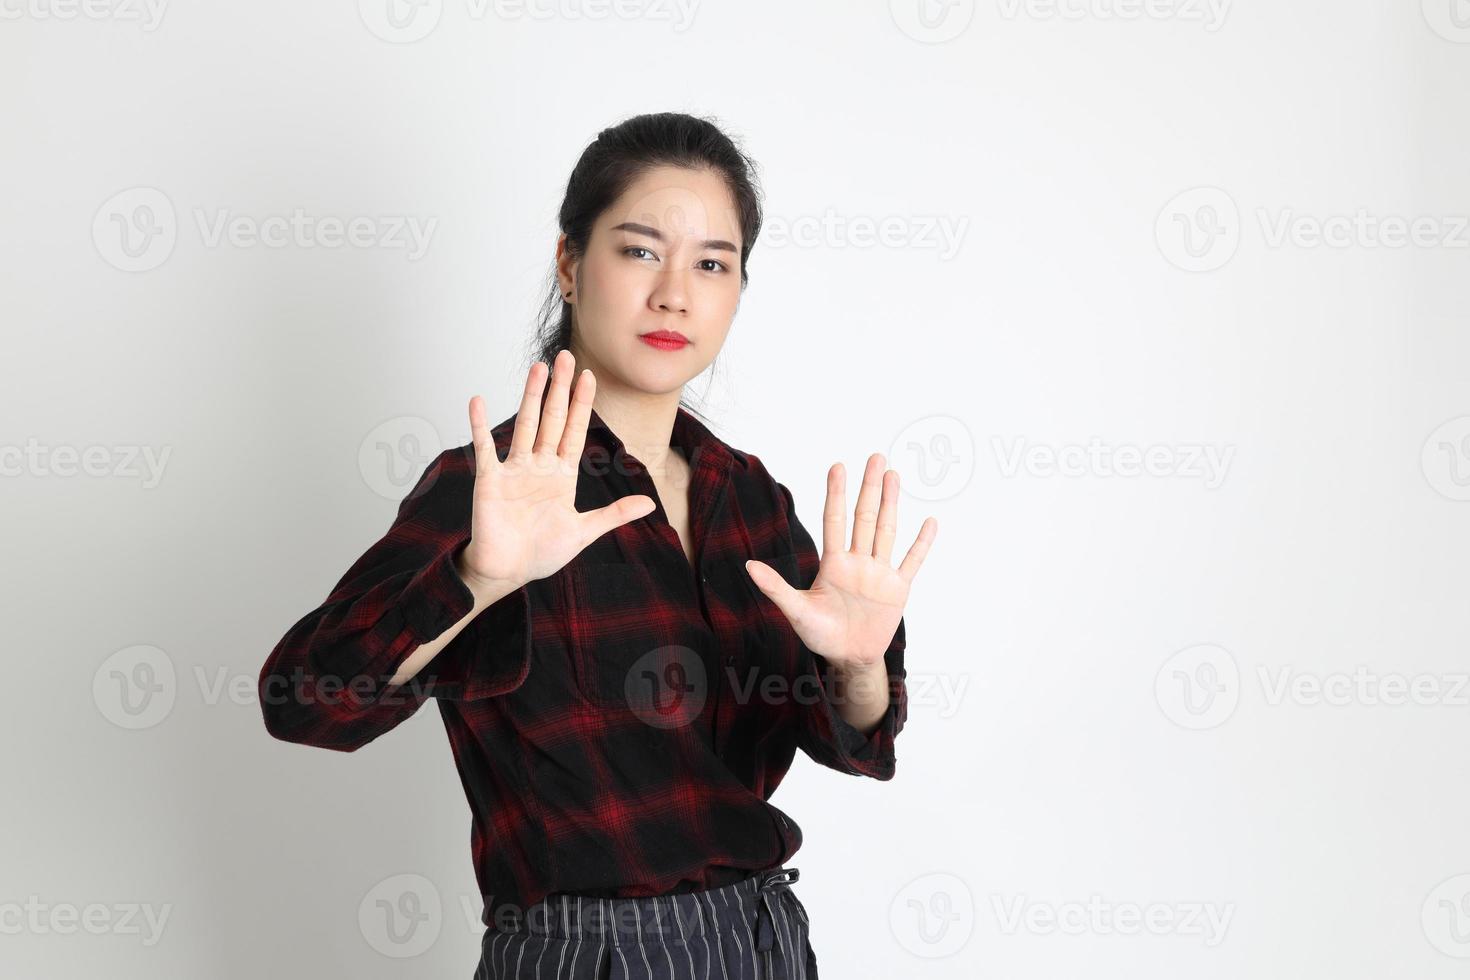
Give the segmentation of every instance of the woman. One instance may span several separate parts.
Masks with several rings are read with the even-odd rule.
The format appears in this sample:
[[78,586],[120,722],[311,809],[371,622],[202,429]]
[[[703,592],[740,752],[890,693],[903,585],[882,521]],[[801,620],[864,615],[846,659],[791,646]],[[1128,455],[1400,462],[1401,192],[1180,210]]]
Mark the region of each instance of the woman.
[[782,865],[802,843],[799,827],[768,801],[800,748],[817,762],[846,773],[890,780],[895,768],[893,743],[906,718],[903,605],[938,527],[929,517],[900,565],[892,565],[899,485],[880,454],[869,457],[847,539],[845,471],[839,462],[829,469],[821,560],[785,489],[754,455],[727,446],[678,401],[684,385],[710,365],[732,325],[761,216],[749,161],[710,121],[672,113],[637,116],[603,132],[584,153],[569,179],[541,350],[529,371],[517,413],[490,429],[481,397],[469,401],[472,443],[436,457],[404,501],[390,530],[350,568],[323,605],[292,626],[262,669],[259,694],[268,730],[279,739],[353,752],[436,698],[473,812],[473,850],[487,925],[477,977],[816,978],[805,910],[790,888],[799,871]]

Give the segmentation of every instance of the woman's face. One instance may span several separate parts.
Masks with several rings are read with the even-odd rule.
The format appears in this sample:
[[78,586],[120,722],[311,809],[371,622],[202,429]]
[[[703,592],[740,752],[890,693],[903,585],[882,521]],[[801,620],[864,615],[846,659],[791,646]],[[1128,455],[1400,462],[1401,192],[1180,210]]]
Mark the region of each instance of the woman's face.
[[[584,256],[574,260],[565,253],[565,236],[558,242],[558,276],[564,297],[570,290],[575,322],[572,349],[578,368],[592,368],[601,391],[608,384],[660,395],[678,390],[711,364],[726,338],[739,302],[741,239],[736,204],[719,174],[663,165],[640,176],[595,222]],[[681,334],[686,343],[650,344],[643,336],[661,331]]]

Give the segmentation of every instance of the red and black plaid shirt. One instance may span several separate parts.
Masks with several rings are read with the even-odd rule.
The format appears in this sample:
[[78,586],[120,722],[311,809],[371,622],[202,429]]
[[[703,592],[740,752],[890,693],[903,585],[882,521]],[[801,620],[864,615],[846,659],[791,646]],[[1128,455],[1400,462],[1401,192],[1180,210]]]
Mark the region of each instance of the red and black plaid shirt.
[[[800,748],[824,767],[886,781],[895,774],[894,741],[907,716],[902,620],[886,654],[891,705],[875,732],[866,736],[840,718],[829,698],[828,664],[801,642],[784,616],[757,588],[742,565],[750,557],[769,563],[797,588],[809,588],[820,562],[813,540],[796,518],[790,491],[772,478],[758,458],[727,446],[681,406],[670,438],[691,464],[690,519],[696,562],[691,566],[663,507],[603,535],[555,575],[531,582],[483,611],[405,686],[389,684],[404,659],[469,613],[474,600],[454,566],[469,537],[475,446],[447,450],[435,459],[403,502],[389,531],[353,564],[322,605],[293,625],[265,662],[258,682],[266,728],[278,739],[352,752],[406,720],[430,697],[436,698],[473,814],[473,854],[488,925],[557,891],[611,897],[660,895],[722,886],[789,859],[803,841],[798,825],[769,801]],[[644,467],[593,411],[578,479],[577,508],[585,512],[632,493],[659,497]],[[506,458],[515,416],[492,430],[499,457]]]

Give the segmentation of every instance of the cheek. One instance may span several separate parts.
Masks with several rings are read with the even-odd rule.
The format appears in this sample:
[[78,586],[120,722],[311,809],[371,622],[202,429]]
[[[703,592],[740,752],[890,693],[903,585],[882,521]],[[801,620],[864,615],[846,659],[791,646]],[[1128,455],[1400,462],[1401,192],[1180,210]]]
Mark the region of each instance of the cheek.
[[614,258],[588,267],[584,281],[588,289],[588,298],[602,310],[637,310],[647,301],[648,291],[651,287],[651,276],[635,262],[618,262]]
[[636,318],[640,302],[639,282],[635,272],[631,274],[627,268],[616,263],[603,262],[586,264],[582,269],[580,305],[579,312],[591,335],[599,325],[624,323]]
[[725,316],[715,321],[706,323],[700,331],[700,335],[710,347],[722,347],[726,341],[732,326],[729,317]]
[[616,279],[615,268],[605,261],[593,260],[585,260],[582,267],[580,280],[583,291],[582,302],[604,303],[608,298],[616,295],[615,287]]
[[710,275],[703,273],[692,274],[689,279],[690,288],[702,305],[708,311],[711,318],[721,317],[730,319],[741,298],[739,274],[732,271],[719,275]]
[[700,313],[700,330],[701,336],[708,338],[719,344],[723,343],[732,328],[735,315],[739,305],[740,295],[738,288],[731,289],[722,284],[713,284],[696,299]]

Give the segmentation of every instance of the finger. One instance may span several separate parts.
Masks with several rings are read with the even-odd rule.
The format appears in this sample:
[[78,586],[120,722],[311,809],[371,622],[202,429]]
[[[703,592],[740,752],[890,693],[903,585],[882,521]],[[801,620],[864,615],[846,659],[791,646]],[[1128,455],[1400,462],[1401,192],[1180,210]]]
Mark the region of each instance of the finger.
[[476,476],[490,472],[493,467],[499,465],[497,451],[486,418],[486,412],[483,398],[478,395],[472,397],[469,403],[469,416],[475,456]]
[[531,452],[536,433],[542,392],[544,388],[548,369],[543,362],[538,361],[531,365],[523,392],[523,396],[517,412],[509,454],[511,456],[522,456]]
[[585,439],[590,420],[590,414],[595,392],[595,378],[590,369],[584,369],[578,377],[572,393],[572,401],[569,411],[566,430],[563,434],[559,453],[563,458],[576,462],[580,461],[585,444]]
[[912,582],[928,553],[937,533],[937,519],[928,516],[925,520],[915,541],[906,554],[898,569],[899,574],[907,582]]
[[877,512],[881,494],[881,482],[884,465],[883,457],[879,454],[874,454],[868,458],[855,508],[851,552],[862,555],[871,555],[872,551]]
[[772,567],[762,562],[752,559],[745,562],[747,572],[758,587],[781,611],[791,623],[796,624],[802,599],[801,591],[793,587]]
[[584,548],[608,532],[629,522],[653,512],[657,508],[652,496],[638,494],[623,497],[603,507],[586,512],[582,515],[584,527],[590,528],[590,532],[585,538]]
[[896,536],[897,524],[897,504],[899,496],[899,473],[893,469],[883,473],[881,504],[878,512],[873,551],[874,556],[885,564],[890,564],[893,543]]
[[568,396],[575,357],[563,348],[554,359],[550,391],[541,410],[541,421],[533,449],[534,453],[555,452],[559,445],[568,414]]
[[843,549],[846,535],[845,469],[842,463],[838,462],[828,469],[827,490],[823,514],[823,554],[834,554]]

